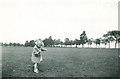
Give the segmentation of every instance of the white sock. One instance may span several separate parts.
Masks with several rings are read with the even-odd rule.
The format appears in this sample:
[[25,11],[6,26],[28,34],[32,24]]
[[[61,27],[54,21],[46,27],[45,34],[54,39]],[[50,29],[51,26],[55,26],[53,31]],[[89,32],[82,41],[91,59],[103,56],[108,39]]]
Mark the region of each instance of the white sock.
[[35,63],[34,66],[34,72],[37,73],[38,73],[37,63]]
[[42,54],[41,55],[40,62],[43,61]]
[[34,66],[34,70],[37,69],[37,63],[35,63]]

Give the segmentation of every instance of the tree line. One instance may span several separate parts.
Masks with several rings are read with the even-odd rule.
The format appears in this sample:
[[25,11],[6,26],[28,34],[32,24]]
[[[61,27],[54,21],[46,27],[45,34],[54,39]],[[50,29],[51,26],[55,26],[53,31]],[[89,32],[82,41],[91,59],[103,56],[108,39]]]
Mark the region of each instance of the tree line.
[[[104,36],[96,39],[90,38],[87,37],[86,31],[83,31],[80,35],[79,39],[70,40],[69,38],[65,38],[64,42],[59,39],[52,39],[52,36],[50,36],[47,38],[46,38],[43,40],[45,47],[64,47],[62,46],[66,47],[71,46],[72,48],[72,45],[75,45],[75,47],[79,47],[77,46],[82,45],[83,49],[84,47],[84,45],[87,44],[89,48],[90,47],[91,47],[92,44],[95,44],[96,46],[97,47],[101,45],[102,43],[105,47],[106,49],[106,45],[109,45],[109,49],[110,47],[111,42],[115,42],[115,49],[118,43],[120,43],[120,31],[118,30],[112,30],[114,31],[109,31],[105,34],[102,35]],[[1,43],[2,46],[18,46],[33,47],[35,44],[35,40],[29,40],[31,41],[26,41],[25,44],[15,43],[8,43],[10,44],[4,43],[6,44]]]
[[0,42],[0,46],[24,46],[24,44],[17,43],[13,43],[9,42],[11,43],[6,43]]

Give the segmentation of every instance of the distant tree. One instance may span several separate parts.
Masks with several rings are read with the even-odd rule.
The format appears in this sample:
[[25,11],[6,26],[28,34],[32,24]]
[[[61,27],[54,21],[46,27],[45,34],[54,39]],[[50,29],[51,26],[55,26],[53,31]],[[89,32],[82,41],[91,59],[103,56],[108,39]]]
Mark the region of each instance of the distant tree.
[[114,41],[115,39],[112,37],[108,37],[109,45],[109,49],[110,47],[110,43]]
[[30,45],[28,41],[27,40],[25,43],[25,47],[31,46]]
[[60,39],[56,39],[58,40],[54,39],[54,45],[59,45],[61,41]]
[[35,46],[35,41],[33,40],[32,39],[29,43],[30,46],[33,47]]
[[111,36],[108,34],[104,34],[103,36],[106,40],[107,38],[107,40],[109,44],[109,49],[110,47],[110,43],[114,41],[115,39]]
[[22,47],[26,45],[22,44],[21,44]]
[[60,41],[60,44],[62,48],[63,43],[64,45],[63,41]]
[[82,45],[83,48],[85,46],[83,45],[87,43],[87,37],[85,31],[83,31],[83,32],[80,36],[80,41]]
[[20,43],[16,43],[16,46],[20,46]]
[[112,30],[114,31],[109,31],[107,34],[112,37],[114,38],[115,42],[115,49],[118,42],[119,42],[120,36],[120,31],[116,30]]
[[10,46],[14,45],[10,42],[9,45]]
[[101,43],[105,45],[105,49],[108,42],[109,44],[109,40],[104,38],[105,39],[102,39]]
[[88,38],[87,45],[88,43],[88,47],[92,45],[93,39],[93,38],[89,39]]
[[45,38],[43,41],[45,46],[50,46],[51,48],[54,44],[54,39],[53,41],[52,36],[48,37],[50,38]]
[[54,41],[54,45],[57,45],[57,40],[56,39],[52,40]]
[[70,41],[69,38],[65,38],[65,42],[64,43],[66,46],[67,48],[67,45],[70,45]]
[[53,44],[54,46],[54,42],[51,35],[48,39],[48,45],[52,47]]
[[54,42],[51,35],[48,39],[48,45],[52,47],[53,44],[54,46]]
[[97,39],[96,38],[94,42],[96,45],[96,49],[98,44],[100,47],[101,40],[102,39],[98,38]]
[[13,43],[13,46],[17,46],[17,44],[15,43]]
[[56,39],[58,40],[56,41],[58,45],[62,42],[61,41],[60,39]]
[[102,38],[99,38],[100,42],[99,46],[100,46],[102,42]]
[[46,37],[43,41],[44,43],[45,48],[48,44],[48,39]]
[[75,44],[73,40],[68,41],[70,42],[71,48],[73,44],[74,45]]
[[6,43],[3,44],[4,46],[8,46],[8,44]]
[[77,49],[77,45],[80,45],[80,40],[76,39],[75,38],[74,43],[76,46],[75,46]]

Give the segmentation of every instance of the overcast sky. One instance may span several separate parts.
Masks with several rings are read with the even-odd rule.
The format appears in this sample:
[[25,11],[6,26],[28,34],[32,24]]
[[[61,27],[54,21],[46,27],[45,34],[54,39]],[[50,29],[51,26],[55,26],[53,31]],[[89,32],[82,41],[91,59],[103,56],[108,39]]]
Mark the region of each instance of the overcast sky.
[[1,29],[0,32],[0,36],[3,36],[0,38],[0,42],[16,42],[23,43],[27,40],[34,40],[40,38],[45,39],[43,38],[47,38],[52,35],[53,39],[58,39],[59,37],[62,41],[63,40],[67,37],[73,40],[74,39],[76,38],[79,39],[80,34],[85,30],[88,37],[89,38],[97,38],[102,37],[102,35],[108,31],[113,30],[117,30],[118,28],[118,1],[120,0],[0,0],[0,25]]

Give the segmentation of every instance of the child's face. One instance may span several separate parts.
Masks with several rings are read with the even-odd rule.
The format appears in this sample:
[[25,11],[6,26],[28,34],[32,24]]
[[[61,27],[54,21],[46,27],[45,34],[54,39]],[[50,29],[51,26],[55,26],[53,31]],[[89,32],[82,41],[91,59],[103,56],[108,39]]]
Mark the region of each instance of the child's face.
[[43,46],[43,42],[41,40],[37,40],[36,44],[38,47],[42,47]]
[[42,47],[42,42],[40,40],[37,44],[38,47]]

